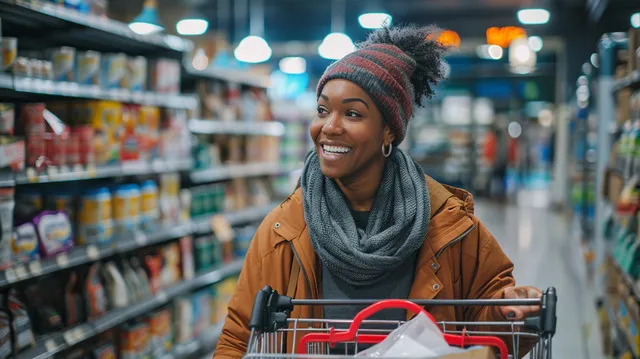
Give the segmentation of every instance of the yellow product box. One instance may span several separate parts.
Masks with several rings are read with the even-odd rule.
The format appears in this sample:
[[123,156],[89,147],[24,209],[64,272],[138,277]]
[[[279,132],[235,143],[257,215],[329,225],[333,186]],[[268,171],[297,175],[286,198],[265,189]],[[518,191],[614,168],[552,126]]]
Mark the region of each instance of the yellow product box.
[[141,157],[144,159],[155,158],[159,156],[160,129],[161,115],[160,109],[158,107],[150,106],[140,106],[139,111],[138,122],[136,125],[136,132],[141,143]]
[[119,102],[105,101],[94,101],[89,103],[89,107],[91,122],[94,132],[94,151],[96,160],[96,164],[100,165],[118,163],[120,160],[120,138],[122,134],[122,106]]

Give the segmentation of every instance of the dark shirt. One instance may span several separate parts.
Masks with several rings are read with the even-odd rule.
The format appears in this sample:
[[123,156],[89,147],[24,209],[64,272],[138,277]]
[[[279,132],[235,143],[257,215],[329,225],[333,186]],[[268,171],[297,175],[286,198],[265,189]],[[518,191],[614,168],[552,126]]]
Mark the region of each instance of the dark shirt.
[[[405,263],[396,269],[388,276],[373,285],[365,286],[352,286],[331,273],[324,265],[322,269],[322,294],[325,299],[407,299],[413,282],[417,256],[417,250]],[[326,319],[347,319],[352,320],[358,312],[367,306],[348,306],[325,306],[324,313]],[[380,320],[402,321],[406,319],[406,311],[401,309],[382,310],[369,319]],[[367,225],[370,212],[352,211],[357,228],[365,230]],[[345,354],[345,348],[348,354],[353,354],[356,347],[350,344],[346,349],[344,345],[337,345],[335,349],[330,352],[333,354]],[[393,330],[397,325],[387,325],[378,324],[366,326],[366,328],[385,329]],[[348,324],[333,324],[336,329],[348,329]],[[370,346],[358,345],[358,352]]]

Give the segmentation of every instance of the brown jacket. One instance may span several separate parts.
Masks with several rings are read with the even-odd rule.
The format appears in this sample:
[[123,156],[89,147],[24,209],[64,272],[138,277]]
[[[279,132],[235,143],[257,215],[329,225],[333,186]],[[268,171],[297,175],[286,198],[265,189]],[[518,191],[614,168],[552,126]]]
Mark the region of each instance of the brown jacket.
[[[504,288],[516,285],[512,275],[513,265],[484,225],[473,214],[474,206],[472,196],[466,191],[442,185],[427,176],[432,212],[428,232],[419,253],[414,280],[408,299],[482,299],[501,298]],[[321,297],[319,264],[311,244],[303,213],[301,189],[300,188],[267,216],[259,227],[247,253],[244,265],[234,294],[228,306],[228,314],[213,358],[241,358],[246,352],[250,334],[248,324],[255,296],[267,284],[280,293],[287,293],[293,259],[297,257],[301,265],[295,292],[295,299],[315,299]],[[427,309],[437,320],[456,321],[501,321],[505,320],[496,307],[476,307],[458,308],[435,306]],[[322,315],[308,306],[295,307],[290,318],[317,318]]]

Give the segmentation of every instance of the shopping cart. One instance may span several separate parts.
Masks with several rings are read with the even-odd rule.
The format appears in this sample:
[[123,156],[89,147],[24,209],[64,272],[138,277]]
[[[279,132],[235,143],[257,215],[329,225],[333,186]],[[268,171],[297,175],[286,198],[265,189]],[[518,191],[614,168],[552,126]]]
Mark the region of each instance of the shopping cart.
[[[467,348],[471,346],[489,346],[494,348],[499,355],[500,359],[519,358],[519,348],[522,340],[532,344],[529,358],[542,359],[551,359],[552,341],[556,327],[556,308],[557,296],[555,288],[548,288],[539,299],[511,299],[445,300],[441,299],[423,300],[331,300],[327,299],[311,300],[298,300],[282,295],[268,286],[257,294],[249,324],[251,332],[245,359],[269,358],[297,359],[316,358],[321,359],[354,357],[347,353],[347,343],[358,353],[358,345],[367,345],[379,343],[393,330],[405,322],[399,321],[369,320],[371,316],[382,310],[394,308],[404,309],[416,313],[423,312],[441,328],[445,340],[451,345]],[[538,316],[519,321],[477,322],[437,321],[424,310],[423,306],[539,306],[540,310]],[[343,305],[369,305],[351,320],[337,320],[288,318],[294,307],[299,305],[316,306]],[[344,346],[345,353],[335,353],[334,347],[340,343]],[[507,342],[511,345],[513,356],[508,355]],[[365,329],[361,325],[379,326]],[[349,326],[345,329],[336,329],[336,326]],[[378,329],[382,325],[390,329]],[[293,343],[289,350],[287,343]]]

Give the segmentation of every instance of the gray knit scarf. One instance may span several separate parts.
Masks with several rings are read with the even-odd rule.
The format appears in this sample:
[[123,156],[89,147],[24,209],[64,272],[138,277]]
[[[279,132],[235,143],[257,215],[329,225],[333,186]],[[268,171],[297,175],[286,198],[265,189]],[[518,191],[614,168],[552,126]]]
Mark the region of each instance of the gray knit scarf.
[[300,183],[302,187],[304,214],[312,245],[321,261],[332,273],[351,285],[358,286],[371,285],[381,280],[404,262],[421,247],[425,239],[430,218],[430,206],[429,195],[423,171],[411,158],[399,149],[395,149],[387,161],[384,171],[382,181],[375,198],[366,229],[362,230],[357,229],[347,200],[334,180],[325,177],[321,171],[318,155],[315,150],[310,151],[305,161]]

